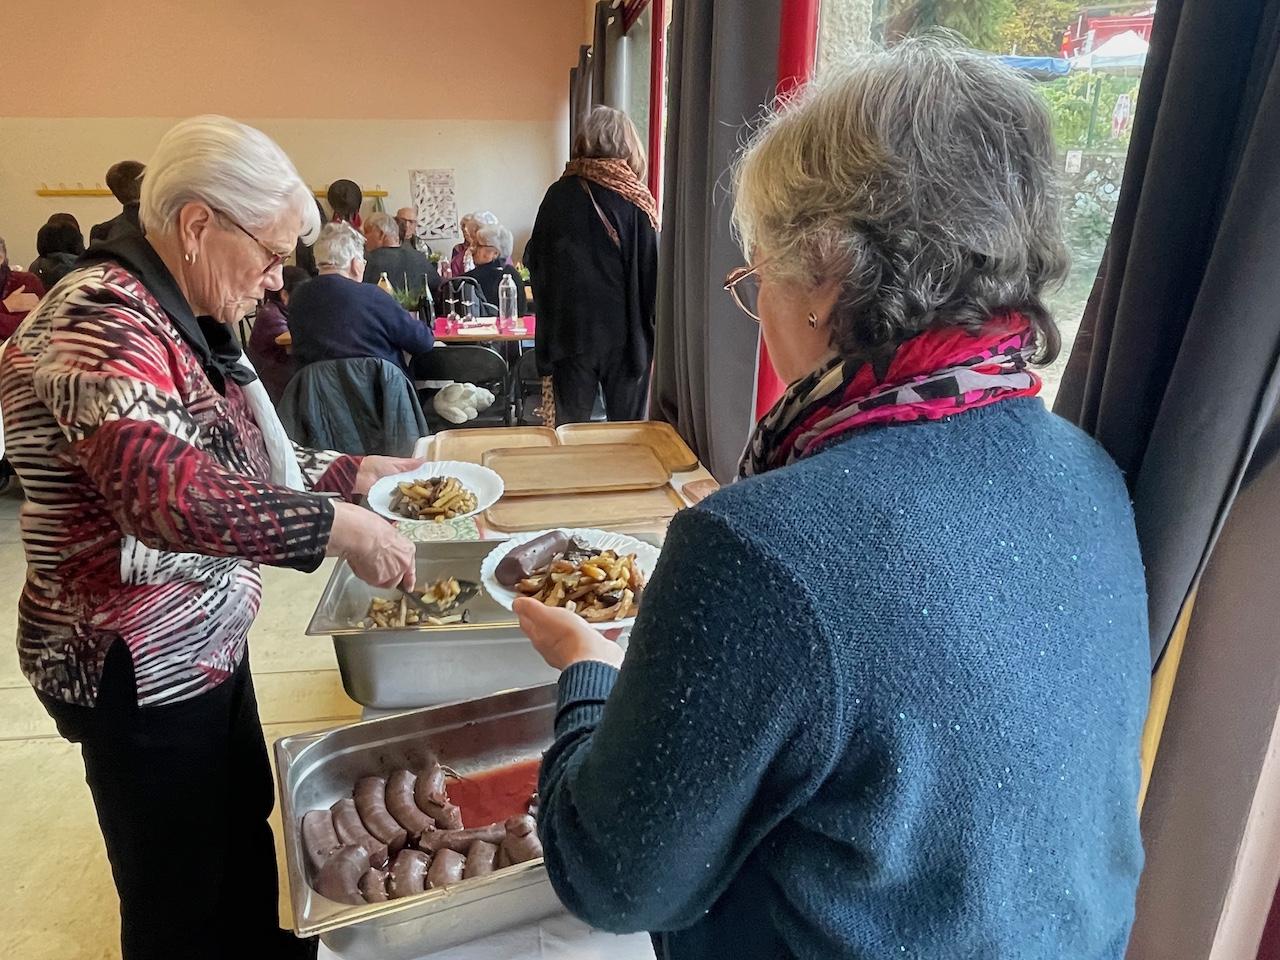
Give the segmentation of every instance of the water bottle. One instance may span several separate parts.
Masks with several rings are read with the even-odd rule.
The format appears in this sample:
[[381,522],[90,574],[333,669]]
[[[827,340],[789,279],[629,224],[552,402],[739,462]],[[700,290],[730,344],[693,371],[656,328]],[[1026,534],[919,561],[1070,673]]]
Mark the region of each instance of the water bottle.
[[498,289],[498,297],[499,319],[501,323],[514,325],[518,315],[518,299],[516,283],[509,273],[503,276]]

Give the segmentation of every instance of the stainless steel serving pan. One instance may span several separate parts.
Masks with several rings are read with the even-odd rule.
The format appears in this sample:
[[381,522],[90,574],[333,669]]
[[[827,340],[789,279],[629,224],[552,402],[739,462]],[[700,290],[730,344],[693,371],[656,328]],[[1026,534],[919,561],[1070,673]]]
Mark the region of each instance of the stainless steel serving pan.
[[408,960],[562,911],[540,859],[413,897],[380,904],[350,906],[333,902],[313,891],[307,880],[300,830],[301,817],[311,809],[324,809],[350,793],[357,779],[370,774],[386,775],[397,767],[420,767],[431,753],[463,775],[539,756],[552,742],[556,696],[555,685],[544,685],[348,725],[322,732],[281,738],[275,745],[294,927],[300,936],[319,935],[326,945],[346,960]]
[[[495,691],[553,682],[559,673],[546,665],[520,631],[512,614],[493,601],[483,590],[463,607],[470,611],[470,623],[439,626],[423,625],[397,629],[359,627],[373,597],[392,598],[395,592],[372,587],[357,578],[345,561],[337,562],[306,632],[310,635],[331,635],[345,691],[354,701],[376,709],[404,709],[483,696]],[[449,575],[478,583],[481,562],[501,541],[419,542],[415,574],[421,586]]]

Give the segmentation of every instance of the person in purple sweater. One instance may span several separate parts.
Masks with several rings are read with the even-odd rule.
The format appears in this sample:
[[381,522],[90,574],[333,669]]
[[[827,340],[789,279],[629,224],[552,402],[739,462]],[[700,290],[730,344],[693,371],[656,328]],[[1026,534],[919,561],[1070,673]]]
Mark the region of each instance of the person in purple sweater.
[[276,342],[277,338],[288,331],[289,304],[292,294],[304,283],[310,280],[310,275],[303,267],[285,266],[283,270],[283,285],[279,291],[268,291],[254,317],[251,334],[244,350],[258,374],[273,403],[278,405],[285,388],[296,371],[296,365],[288,348]]
[[335,359],[373,357],[389,360],[409,375],[408,357],[429,352],[434,346],[432,328],[404,310],[395,299],[374,284],[361,283],[366,265],[363,237],[347,223],[326,224],[313,249],[320,274],[300,288],[291,300],[288,323],[293,342],[293,357],[298,366]]

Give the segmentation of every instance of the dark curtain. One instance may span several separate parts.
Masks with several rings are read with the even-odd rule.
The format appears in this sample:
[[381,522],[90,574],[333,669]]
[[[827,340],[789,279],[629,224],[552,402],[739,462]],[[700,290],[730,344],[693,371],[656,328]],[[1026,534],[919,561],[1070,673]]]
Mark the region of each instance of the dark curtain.
[[591,106],[607,104],[607,75],[609,47],[609,25],[612,14],[611,0],[600,0],[596,3],[591,63],[592,75]]
[[1148,577],[1153,660],[1161,655],[1188,590],[1199,575],[1253,457],[1277,446],[1265,431],[1276,405],[1280,317],[1280,74],[1276,64],[1280,0],[1160,0],[1137,108],[1129,154],[1110,242],[1054,409],[1095,436],[1119,463],[1131,488]]
[[581,122],[590,110],[592,105],[591,47],[584,45],[580,46],[578,64],[570,70],[570,105],[569,128],[569,144],[570,154]]
[[662,242],[660,247],[655,366],[652,396],[653,417],[671,422],[722,483],[732,478],[751,427],[758,328],[720,288],[725,275],[743,260],[730,232],[729,170],[745,125],[756,118],[776,86],[779,12],[777,0],[739,0],[733,4],[703,0],[686,0],[676,5],[670,34],[668,108]]

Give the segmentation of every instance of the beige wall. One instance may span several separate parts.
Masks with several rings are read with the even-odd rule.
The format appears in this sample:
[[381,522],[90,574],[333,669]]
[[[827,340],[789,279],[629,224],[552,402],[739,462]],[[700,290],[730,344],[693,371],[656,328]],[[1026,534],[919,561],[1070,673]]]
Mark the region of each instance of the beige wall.
[[[389,191],[390,210],[407,202],[409,169],[454,167],[461,210],[490,208],[514,231],[519,255],[542,196],[566,160],[568,70],[575,62],[583,31],[583,0],[489,0],[477,4],[424,0],[292,0],[146,4],[140,0],[118,0],[108,9],[80,3],[18,5],[8,19],[9,36],[58,37],[54,67],[50,47],[40,43],[13,44],[0,59],[0,85],[5,89],[0,124],[0,227],[15,263],[33,258],[35,233],[50,213],[63,210],[76,214],[85,229],[119,211],[111,198],[40,199],[34,192],[42,184],[100,186],[109,163],[126,158],[147,159],[162,133],[178,118],[201,112],[225,113],[260,127],[283,144],[308,182],[319,187],[340,176]],[[487,77],[479,83],[468,79],[478,70]]]
[[[390,211],[409,202],[409,169],[454,167],[460,210],[490,209],[514,231],[518,258],[546,187],[558,176],[567,155],[567,129],[564,120],[519,122],[272,119],[244,118],[276,139],[290,155],[309,184],[319,187],[338,177],[350,177],[370,190],[379,184],[391,194],[385,202]],[[41,182],[94,185],[111,162],[128,156],[146,159],[174,118],[0,118],[0,235],[7,239],[11,260],[26,264],[34,255],[35,233],[52,212],[65,211],[75,214],[87,234],[90,225],[115,215],[119,209],[113,198],[40,198],[34,192]]]

